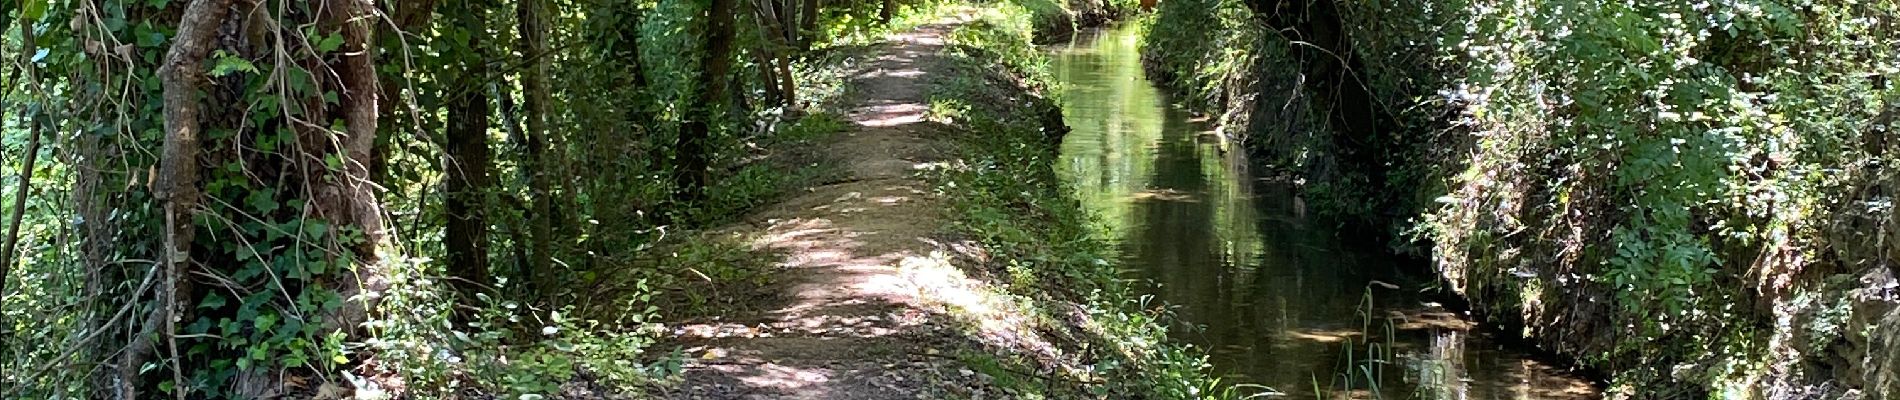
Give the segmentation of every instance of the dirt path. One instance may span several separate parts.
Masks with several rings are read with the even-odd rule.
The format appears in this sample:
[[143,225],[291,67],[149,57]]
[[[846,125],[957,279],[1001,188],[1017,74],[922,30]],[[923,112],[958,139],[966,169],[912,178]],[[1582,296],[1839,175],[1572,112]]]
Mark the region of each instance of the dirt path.
[[686,383],[668,397],[699,399],[861,399],[934,398],[976,389],[973,375],[945,352],[967,344],[940,316],[945,304],[969,297],[971,289],[946,261],[954,246],[939,238],[947,223],[943,204],[917,172],[948,154],[947,127],[927,120],[929,78],[943,69],[943,37],[962,21],[951,21],[892,36],[852,78],[847,117],[855,126],[830,138],[820,147],[846,172],[839,182],[812,187],[747,218],[756,225],[740,228],[755,248],[782,256],[780,280],[790,282],[780,302],[759,315],[686,325],[675,331],[677,341],[687,346]]

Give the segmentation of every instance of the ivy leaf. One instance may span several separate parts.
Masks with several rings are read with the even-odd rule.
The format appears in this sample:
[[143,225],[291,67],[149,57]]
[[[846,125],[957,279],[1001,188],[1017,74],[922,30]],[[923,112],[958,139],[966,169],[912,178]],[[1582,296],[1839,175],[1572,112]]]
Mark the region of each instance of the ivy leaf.
[[275,326],[278,319],[277,314],[264,314],[258,316],[254,321],[254,327],[260,331],[268,331]]
[[264,214],[270,213],[276,210],[279,205],[269,191],[254,191],[247,197],[246,201],[254,211]]
[[249,61],[220,50],[210,74],[212,77],[222,77],[235,72],[258,73],[256,66]]
[[142,47],[157,47],[161,45],[165,42],[166,38],[164,33],[155,30],[147,29],[141,29],[137,34],[138,44]]
[[[313,80],[311,74],[306,70],[302,68],[290,68],[286,71],[288,76],[287,81],[293,94],[302,95],[310,93]],[[300,113],[299,111],[292,109],[293,113]]]
[[323,222],[312,221],[304,224],[303,227],[303,232],[306,238],[313,239],[322,238],[328,231],[329,227]]
[[27,0],[22,11],[22,16],[26,19],[36,21],[42,18],[48,9],[49,4],[49,0]]
[[215,309],[220,308],[227,304],[227,299],[224,297],[214,292],[215,293],[209,293],[203,298],[197,308],[202,308]]
[[342,35],[330,35],[322,37],[316,45],[317,51],[320,53],[328,53],[337,50],[343,43]]

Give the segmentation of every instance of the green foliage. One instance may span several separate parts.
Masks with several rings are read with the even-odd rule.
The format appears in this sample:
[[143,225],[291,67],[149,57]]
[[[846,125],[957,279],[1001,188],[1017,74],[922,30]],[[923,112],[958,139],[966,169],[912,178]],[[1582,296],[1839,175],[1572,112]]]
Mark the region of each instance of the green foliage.
[[[16,20],[34,29],[41,80],[0,80],[0,135],[8,156],[1,188],[11,198],[27,131],[17,118],[26,111],[48,128],[22,228],[20,267],[8,269],[0,320],[1,398],[73,398],[99,394],[128,343],[164,338],[132,375],[142,397],[232,398],[253,395],[240,382],[317,377],[341,387],[372,388],[371,383],[402,382],[393,397],[457,397],[471,390],[508,396],[546,394],[580,376],[625,387],[665,374],[666,363],[639,364],[655,336],[656,300],[673,289],[627,279],[614,295],[580,301],[570,287],[533,294],[522,283],[529,256],[555,259],[554,281],[597,281],[665,233],[720,224],[772,198],[802,171],[765,165],[765,149],[814,139],[843,128],[838,118],[821,112],[800,118],[759,100],[758,63],[743,62],[733,71],[734,93],[710,147],[714,178],[708,202],[673,203],[674,141],[683,99],[702,84],[691,79],[701,46],[699,1],[609,2],[583,12],[555,12],[548,22],[549,54],[521,54],[514,3],[461,2],[421,11],[429,24],[378,34],[375,68],[386,90],[377,140],[376,182],[354,181],[342,173],[358,167],[332,148],[347,125],[338,105],[376,93],[342,93],[332,67],[355,54],[336,25],[314,21],[320,1],[239,6],[203,64],[201,99],[204,154],[197,158],[203,199],[188,222],[198,238],[180,285],[176,323],[161,324],[160,279],[164,217],[152,190],[165,137],[160,65],[177,38],[182,1],[120,0],[89,2],[37,0],[0,3],[0,53],[6,56],[0,79],[10,78],[22,44]],[[460,165],[491,162],[495,185],[483,196],[489,218],[490,271],[503,277],[481,300],[457,298],[438,260],[445,257],[442,181]],[[492,160],[450,160],[443,149],[446,99],[480,91],[496,102],[489,119]],[[554,77],[546,164],[532,165],[526,154],[521,66],[529,59],[547,59]],[[335,198],[338,181],[375,188],[393,243],[371,243],[362,228],[325,218],[315,198]],[[324,318],[366,298],[343,298],[339,288],[366,283],[390,283],[363,336],[342,334]],[[763,281],[763,273],[707,267],[697,269],[730,281]],[[526,227],[534,220],[554,220],[553,238],[537,238]],[[557,177],[551,191],[534,191],[527,178],[538,172]],[[835,89],[842,78],[801,76],[800,83]],[[528,203],[553,198],[555,215],[535,216]],[[491,76],[461,77],[458,66],[488,64]],[[837,74],[813,60],[796,68],[801,75]],[[763,44],[742,41],[736,60],[752,60]],[[551,239],[551,254],[528,254],[533,239]],[[835,93],[805,97],[822,108]]]
[[1039,14],[1031,9],[1016,2],[1012,2],[991,6],[983,9],[976,19],[957,28],[945,38],[952,46],[949,51],[967,57],[992,59],[1018,73],[1021,80],[1038,89],[1046,88],[1051,80],[1049,76],[1049,62],[1041,50],[1034,46],[1032,31]]
[[[763,205],[778,198],[780,193],[799,182],[808,181],[819,170],[810,166],[799,166],[791,169],[769,163],[753,162],[746,163],[729,173],[707,190],[707,200],[691,210],[691,224],[702,226],[711,226],[728,221],[755,207]],[[810,115],[781,126],[768,137],[759,139],[760,143],[748,143],[748,147],[762,147],[789,148],[796,147],[798,143],[813,141],[844,130],[846,124],[833,114],[821,114]]]
[[[7,81],[6,93],[20,87],[34,91],[35,109],[60,114],[46,129],[73,134],[48,135],[61,152],[46,155],[49,175],[33,184],[51,188],[33,209],[26,248],[32,255],[9,283],[28,277],[51,282],[8,293],[7,330],[28,333],[38,349],[5,355],[9,372],[44,364],[32,377],[8,375],[6,398],[79,396],[82,384],[100,379],[88,368],[49,368],[77,363],[111,363],[126,344],[163,336],[165,357],[132,360],[144,363],[124,376],[165,377],[136,388],[152,396],[189,389],[191,397],[234,397],[234,378],[271,371],[331,371],[350,361],[343,337],[324,329],[325,319],[348,302],[330,286],[360,266],[351,249],[364,244],[364,232],[317,217],[305,193],[320,182],[279,179],[265,172],[301,168],[316,154],[335,154],[301,146],[295,138],[304,129],[313,137],[340,126],[325,109],[336,103],[337,91],[316,80],[301,57],[335,51],[343,39],[329,29],[298,21],[312,14],[303,4],[258,10],[259,17],[310,28],[278,32],[287,42],[278,50],[303,52],[278,59],[220,51],[211,56],[207,72],[226,90],[202,94],[232,107],[225,112],[215,109],[202,119],[205,156],[193,161],[204,168],[198,184],[204,197],[195,218],[179,221],[200,238],[185,276],[165,278],[157,285],[163,222],[151,193],[163,127],[157,68],[177,29],[157,16],[170,15],[165,1],[112,1],[83,4],[37,0],[27,5],[25,27],[36,31],[42,80],[31,86]],[[304,177],[327,181],[339,179],[334,160]],[[12,312],[14,305],[45,302],[51,315]],[[160,296],[177,296],[172,321],[141,316],[166,315]],[[4,129],[10,145],[22,136],[17,129]],[[166,321],[164,330],[143,321]],[[315,99],[308,104],[283,99]]]
[[1191,102],[1189,107],[1202,108],[1212,106],[1209,93],[1217,85],[1223,71],[1231,71],[1231,68],[1209,68],[1206,57],[1218,54],[1226,49],[1244,49],[1244,46],[1222,46],[1222,39],[1247,31],[1234,23],[1232,15],[1246,10],[1235,3],[1219,0],[1182,0],[1163,2],[1158,5],[1155,17],[1151,19],[1143,41],[1145,68],[1151,79],[1164,85],[1184,92]]
[[1020,0],[1004,3],[1003,7],[1014,7],[1020,11],[1026,11],[1027,18],[1016,22],[1026,24],[1029,29],[1009,31],[1016,33],[1030,35],[1042,42],[1068,36],[1077,29],[1075,13],[1061,0]]
[[[775,282],[776,263],[746,245],[729,237],[708,234],[691,238],[656,249],[651,256],[635,261],[634,265],[644,267],[633,272],[665,289],[658,299],[674,317],[689,317],[744,310],[752,299],[749,295]],[[617,276],[611,279],[625,279]]]
[[[1561,214],[1530,214],[1530,226],[1565,226],[1609,232],[1602,241],[1582,241],[1583,263],[1599,262],[1603,267],[1585,278],[1604,285],[1621,309],[1612,323],[1636,327],[1617,340],[1635,344],[1668,337],[1726,337],[1724,332],[1747,329],[1730,304],[1746,295],[1735,290],[1747,276],[1780,276],[1806,267],[1756,257],[1793,241],[1811,243],[1830,212],[1853,211],[1824,207],[1846,199],[1852,177],[1821,172],[1864,162],[1883,163],[1884,155],[1853,144],[1879,129],[1879,113],[1897,92],[1880,82],[1894,76],[1894,36],[1877,33],[1869,21],[1900,15],[1895,7],[1821,3],[1798,6],[1775,1],[1702,3],[1676,2],[1563,9],[1564,4],[1454,11],[1427,17],[1473,19],[1483,22],[1437,36],[1448,70],[1467,72],[1445,96],[1464,113],[1459,122],[1475,131],[1480,155],[1453,184],[1471,189],[1432,219],[1442,225],[1433,240],[1455,247],[1476,231],[1514,228],[1460,218],[1462,208],[1525,202],[1587,212],[1588,220],[1560,220]],[[1490,171],[1547,170],[1577,171],[1553,177],[1555,196],[1530,197],[1478,187],[1512,185]],[[1617,346],[1638,359],[1657,360],[1722,351],[1718,344],[1685,346]],[[1494,251],[1466,247],[1451,254],[1480,254]],[[1823,247],[1797,250],[1821,256]]]
[[[678,356],[656,357],[646,354],[659,333],[658,308],[652,304],[654,289],[644,280],[635,281],[613,302],[616,309],[606,320],[577,317],[571,305],[557,310],[543,310],[481,294],[478,304],[466,305],[474,316],[468,323],[455,323],[457,311],[453,300],[441,297],[448,292],[434,276],[439,268],[423,260],[411,259],[392,276],[382,316],[366,325],[376,334],[359,349],[376,357],[374,372],[401,376],[407,389],[401,395],[422,398],[453,398],[469,390],[521,398],[556,395],[582,372],[590,375],[595,382],[623,392],[678,372]],[[371,397],[396,393],[368,393]]]
[[[1421,3],[1333,2],[1360,66],[1352,76],[1403,132],[1385,136],[1391,170],[1380,177],[1339,176],[1307,182],[1307,195],[1348,214],[1387,212],[1364,204],[1396,204],[1417,240],[1427,242],[1443,277],[1495,317],[1553,333],[1539,341],[1600,366],[1614,367],[1618,383],[1637,387],[1685,379],[1710,390],[1770,374],[1764,356],[1803,351],[1771,347],[1766,337],[1831,337],[1840,318],[1838,304],[1800,300],[1819,277],[1872,268],[1881,246],[1866,244],[1867,224],[1852,228],[1838,221],[1891,221],[1877,187],[1891,184],[1893,114],[1900,43],[1888,22],[1900,17],[1900,5],[1887,2],[1749,0],[1620,3],[1449,0]],[[1257,95],[1286,110],[1309,106],[1316,94],[1293,87],[1229,82],[1289,80],[1281,71],[1311,60],[1276,58],[1275,46],[1308,45],[1248,23],[1252,13],[1233,1],[1164,1],[1149,34],[1149,70],[1199,107],[1234,113],[1260,113]],[[1250,130],[1255,148],[1307,143],[1306,133],[1248,124],[1223,128]],[[1818,313],[1815,334],[1774,323],[1784,313]],[[1267,61],[1233,69],[1221,53],[1253,50]],[[1310,177],[1323,176],[1328,164],[1275,161]],[[1298,146],[1322,155],[1335,151],[1324,146]],[[1273,124],[1301,124],[1298,118],[1280,118]],[[1644,397],[1687,395],[1663,390]]]

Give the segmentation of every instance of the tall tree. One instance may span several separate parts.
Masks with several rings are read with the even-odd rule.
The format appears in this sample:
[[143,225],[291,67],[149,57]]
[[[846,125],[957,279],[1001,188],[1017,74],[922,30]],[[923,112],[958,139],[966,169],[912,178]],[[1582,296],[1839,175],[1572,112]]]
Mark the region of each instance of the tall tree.
[[[397,57],[380,57],[386,65],[382,79],[391,83],[383,86],[380,111],[384,120],[408,111],[413,124],[398,123],[384,125],[388,127],[402,127],[407,125],[418,130],[422,128],[414,106],[413,97],[403,98],[404,89],[418,89],[405,78],[411,70],[409,48],[419,42],[410,40],[426,29],[434,16],[437,0],[406,0],[402,1],[384,1],[382,12],[390,18],[389,22],[376,24],[380,45],[371,48],[380,55],[386,52]],[[375,181],[385,186],[392,186],[387,165],[390,147],[394,144],[392,135],[380,135],[373,148],[370,169]]]
[[549,139],[548,109],[551,99],[547,73],[548,59],[552,56],[548,52],[548,3],[544,0],[518,0],[519,54],[526,59],[521,81],[525,97],[523,106],[526,129],[525,135],[530,177],[530,190],[533,196],[529,222],[531,228],[532,254],[528,271],[528,280],[537,293],[547,293],[555,288],[553,281],[553,228],[555,216],[553,206],[555,191],[553,183],[554,164],[548,155]]
[[[382,90],[372,49],[375,43],[372,25],[377,23],[375,10],[367,0],[325,0],[320,8],[322,25],[333,30],[342,43],[335,56],[338,60],[334,67],[340,101],[335,107],[342,116],[344,127],[341,131],[319,130],[317,137],[338,148],[318,148],[335,152],[311,159],[322,160],[332,156],[339,159],[337,171],[325,177],[313,177],[317,192],[313,199],[319,215],[342,227],[353,228],[363,236],[345,245],[359,270],[356,276],[342,278],[331,284],[346,298],[361,296],[367,299],[375,299],[386,285],[377,250],[386,238],[384,212],[371,171],[380,115]],[[371,304],[366,301],[348,301],[342,309],[325,318],[326,329],[350,329],[367,319]],[[319,104],[327,101],[320,96],[313,99]]]
[[800,39],[798,44],[801,51],[808,51],[812,49],[819,33],[817,24],[819,15],[820,5],[820,0],[802,0],[802,11],[800,12],[798,25],[800,33]]
[[706,15],[703,52],[700,62],[700,73],[697,79],[701,84],[695,98],[692,113],[683,124],[675,150],[679,159],[676,183],[681,201],[697,201],[703,198],[705,186],[709,179],[709,145],[712,123],[720,109],[727,105],[724,99],[728,95],[726,80],[730,69],[732,48],[734,36],[733,19],[735,0],[711,0]]
[[445,249],[448,256],[448,273],[457,279],[458,290],[465,296],[472,296],[492,284],[488,263],[488,196],[493,189],[490,167],[492,157],[488,141],[491,111],[487,88],[491,77],[485,48],[489,34],[486,15],[490,4],[485,1],[466,1],[447,11],[450,28],[466,30],[466,42],[455,44],[458,55],[453,59],[454,68],[446,68],[445,82],[453,82],[447,104],[446,196],[445,207],[448,219],[445,229]]
[[793,7],[792,0],[757,0],[753,3],[754,15],[760,28],[756,30],[762,37],[759,55],[761,74],[771,99],[782,105],[795,108],[798,100],[795,78],[791,70],[791,58],[789,53],[797,40],[796,29],[791,26]]

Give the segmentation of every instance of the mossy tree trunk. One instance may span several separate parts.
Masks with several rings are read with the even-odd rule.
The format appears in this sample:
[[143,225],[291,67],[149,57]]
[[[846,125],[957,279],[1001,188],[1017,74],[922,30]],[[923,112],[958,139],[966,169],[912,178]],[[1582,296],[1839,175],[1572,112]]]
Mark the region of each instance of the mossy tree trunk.
[[525,97],[523,107],[526,130],[524,135],[530,178],[529,187],[533,197],[528,222],[531,228],[531,257],[525,273],[527,282],[532,286],[534,293],[546,294],[556,290],[554,263],[554,222],[557,216],[553,207],[556,189],[553,174],[557,171],[555,160],[549,155],[550,133],[548,122],[549,104],[552,100],[547,76],[549,55],[547,46],[548,4],[543,0],[519,0],[517,18],[519,33],[518,52],[525,58],[521,81]]

